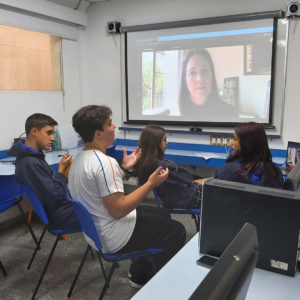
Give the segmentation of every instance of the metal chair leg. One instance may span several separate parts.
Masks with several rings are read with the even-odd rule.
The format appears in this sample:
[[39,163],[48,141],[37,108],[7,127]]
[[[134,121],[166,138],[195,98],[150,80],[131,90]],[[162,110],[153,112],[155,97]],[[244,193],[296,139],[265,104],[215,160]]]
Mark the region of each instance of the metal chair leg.
[[[32,204],[30,204],[28,213],[27,217],[27,221],[30,225],[31,224],[33,209],[33,208]],[[27,233],[28,232],[28,228],[26,228],[25,232]]]
[[34,233],[31,226],[28,222],[26,218],[23,210],[20,204],[20,200],[18,203],[17,201],[17,205],[20,211],[22,217],[26,225],[29,230],[34,241],[36,245],[37,247],[38,245],[38,250],[40,250],[41,249],[35,234]]
[[71,287],[67,295],[68,297],[72,297],[71,296],[73,289],[74,288],[81,271],[81,270],[86,259],[88,253],[91,249],[91,246],[88,246],[81,261],[81,262],[76,274],[71,286]]
[[109,286],[110,281],[116,265],[117,263],[118,262],[114,261],[111,268],[107,278],[105,281],[105,284],[103,288],[99,297],[99,300],[102,300],[106,291]]
[[101,268],[105,281],[107,280],[107,277],[105,269],[103,263],[101,256],[99,252],[97,252],[99,261]]
[[7,275],[7,273],[5,269],[3,264],[2,263],[0,259],[0,267],[2,271],[4,276],[6,277]]
[[51,260],[57,245],[61,237],[59,236],[57,236],[57,237],[51,251],[45,266],[39,280],[37,285],[32,296],[31,300],[35,300],[34,299],[37,293],[44,276],[46,272]]
[[197,223],[197,233],[199,231],[200,227],[200,215],[196,215]]
[[46,226],[45,226],[43,231],[38,242],[38,245],[37,245],[33,254],[30,261],[28,266],[27,269],[29,270],[34,259],[37,252],[40,248],[40,244],[46,231]]
[[149,255],[147,256],[150,261],[151,262],[154,273],[154,274],[158,271],[157,264],[156,263],[153,255]]
[[90,247],[90,251],[92,258],[93,259],[94,259],[94,255],[92,247]]
[[200,231],[199,230],[200,222],[200,216],[197,214],[192,213],[194,214],[191,215],[194,220],[196,228],[196,232]]

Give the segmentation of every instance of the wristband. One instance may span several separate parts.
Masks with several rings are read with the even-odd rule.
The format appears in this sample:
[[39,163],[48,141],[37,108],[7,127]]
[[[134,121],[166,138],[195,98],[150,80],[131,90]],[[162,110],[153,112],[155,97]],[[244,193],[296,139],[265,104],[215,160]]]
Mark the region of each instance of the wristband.
[[133,174],[131,173],[133,172],[129,170],[122,165],[120,165],[121,170],[127,175]]

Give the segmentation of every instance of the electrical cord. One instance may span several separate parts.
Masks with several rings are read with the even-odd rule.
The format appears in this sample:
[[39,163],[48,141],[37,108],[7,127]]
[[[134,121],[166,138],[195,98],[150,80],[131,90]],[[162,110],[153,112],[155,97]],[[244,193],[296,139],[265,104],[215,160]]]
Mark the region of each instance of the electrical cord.
[[233,150],[231,146],[224,145],[225,147],[225,149],[227,156],[231,155],[233,152]]
[[20,135],[19,135],[18,139],[19,139],[27,132],[24,132]]

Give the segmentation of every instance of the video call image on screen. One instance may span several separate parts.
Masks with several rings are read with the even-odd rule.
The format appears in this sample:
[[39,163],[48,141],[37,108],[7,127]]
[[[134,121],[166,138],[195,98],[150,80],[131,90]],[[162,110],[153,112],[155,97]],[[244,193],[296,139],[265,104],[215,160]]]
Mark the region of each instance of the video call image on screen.
[[136,32],[128,32],[127,37],[127,63],[129,116],[129,120],[155,120],[217,122],[241,122],[254,121],[262,123],[269,123],[270,96],[272,67],[273,19],[265,19],[230,23]]
[[289,146],[287,152],[288,150],[287,161],[287,166],[290,166],[288,167],[293,168],[296,164],[296,163],[300,161],[300,144],[297,145],[299,146]]

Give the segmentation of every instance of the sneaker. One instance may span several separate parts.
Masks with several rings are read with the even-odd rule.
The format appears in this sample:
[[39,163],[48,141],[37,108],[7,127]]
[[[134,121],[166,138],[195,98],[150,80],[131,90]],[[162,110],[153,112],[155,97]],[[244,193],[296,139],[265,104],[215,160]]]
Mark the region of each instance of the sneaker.
[[136,289],[138,289],[142,288],[144,284],[139,282],[136,279],[132,278],[132,274],[130,273],[128,273],[128,284],[132,287]]

